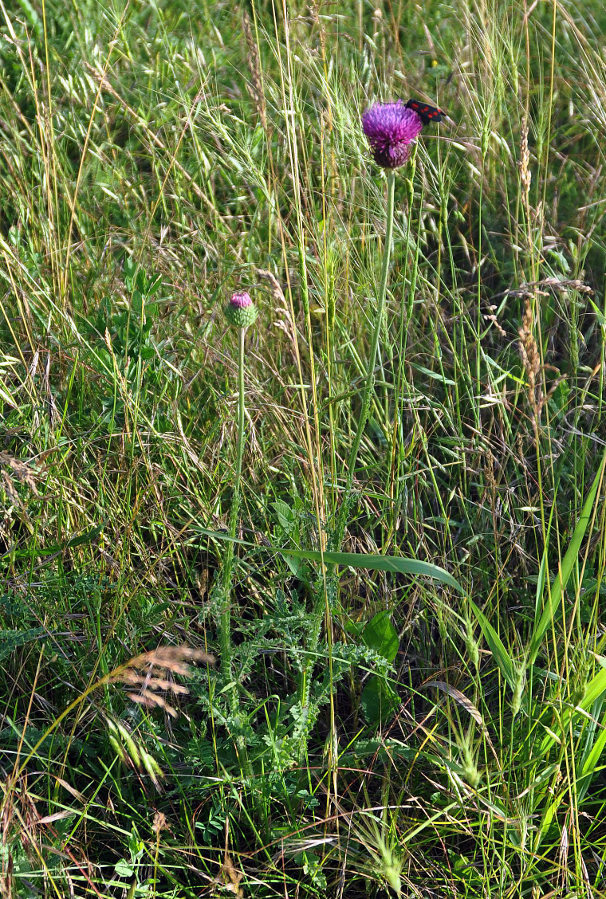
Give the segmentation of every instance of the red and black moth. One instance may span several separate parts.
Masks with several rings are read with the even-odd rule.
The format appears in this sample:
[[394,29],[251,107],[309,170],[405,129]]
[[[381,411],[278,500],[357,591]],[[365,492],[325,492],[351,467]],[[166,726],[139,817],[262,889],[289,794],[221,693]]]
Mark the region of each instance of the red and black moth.
[[440,122],[445,114],[441,109],[426,104],[421,101],[413,99],[411,99],[405,104],[407,108],[411,109],[419,115],[424,125],[430,124],[432,122]]

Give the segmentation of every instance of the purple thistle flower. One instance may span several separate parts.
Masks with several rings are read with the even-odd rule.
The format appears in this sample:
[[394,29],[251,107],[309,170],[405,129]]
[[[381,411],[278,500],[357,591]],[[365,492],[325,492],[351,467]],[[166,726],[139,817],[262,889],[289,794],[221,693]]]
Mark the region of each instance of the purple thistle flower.
[[230,301],[230,305],[234,307],[239,309],[246,308],[252,305],[252,300],[248,292],[235,292],[231,297]]
[[400,99],[395,102],[383,104],[376,103],[362,114],[362,128],[371,148],[375,162],[382,167],[392,169],[403,165],[409,157],[411,145],[421,131],[423,126],[422,118],[413,110],[407,107]]
[[232,295],[228,304],[225,309],[225,314],[229,322],[236,327],[241,328],[248,327],[254,323],[257,317],[257,310],[248,292],[237,292]]

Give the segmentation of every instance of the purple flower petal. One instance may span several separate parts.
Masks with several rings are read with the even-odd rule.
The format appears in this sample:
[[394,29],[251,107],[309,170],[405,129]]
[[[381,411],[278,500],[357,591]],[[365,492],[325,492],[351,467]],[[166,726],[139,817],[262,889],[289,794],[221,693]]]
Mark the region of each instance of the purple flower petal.
[[252,300],[248,292],[236,292],[231,296],[230,301],[230,305],[235,308],[246,308],[252,305]]
[[413,110],[407,107],[400,99],[397,102],[383,104],[377,103],[364,112],[362,119],[362,128],[371,148],[375,162],[385,168],[396,168],[404,164],[408,158],[412,144],[424,126],[421,117]]

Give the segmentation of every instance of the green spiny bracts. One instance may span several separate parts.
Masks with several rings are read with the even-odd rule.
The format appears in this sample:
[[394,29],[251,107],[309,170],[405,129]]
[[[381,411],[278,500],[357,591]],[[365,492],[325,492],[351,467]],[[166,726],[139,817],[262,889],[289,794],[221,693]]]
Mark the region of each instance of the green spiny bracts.
[[251,326],[255,322],[258,313],[256,308],[247,292],[238,292],[233,294],[225,309],[225,314],[230,324],[238,328],[245,328]]

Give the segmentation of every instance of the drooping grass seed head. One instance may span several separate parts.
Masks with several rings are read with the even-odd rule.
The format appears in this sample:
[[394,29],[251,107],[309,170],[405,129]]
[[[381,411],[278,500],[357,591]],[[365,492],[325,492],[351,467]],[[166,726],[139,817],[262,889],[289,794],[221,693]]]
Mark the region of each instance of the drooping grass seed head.
[[375,162],[383,168],[392,169],[402,166],[407,160],[410,153],[411,146],[423,128],[423,122],[418,113],[406,106],[402,101],[384,104],[376,103],[362,114],[362,128],[371,148]]
[[229,302],[225,308],[225,314],[230,324],[238,328],[244,328],[248,327],[254,323],[257,317],[257,310],[250,296],[247,292],[237,292],[232,295]]

